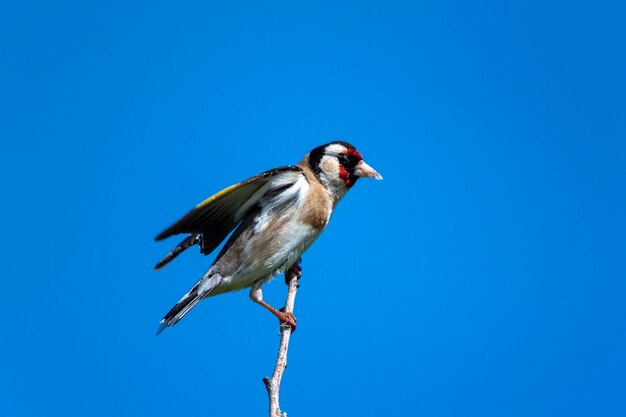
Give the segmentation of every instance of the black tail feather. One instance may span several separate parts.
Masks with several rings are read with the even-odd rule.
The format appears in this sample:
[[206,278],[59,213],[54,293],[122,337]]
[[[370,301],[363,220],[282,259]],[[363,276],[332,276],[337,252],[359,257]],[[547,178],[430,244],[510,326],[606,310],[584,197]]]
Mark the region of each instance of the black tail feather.
[[220,283],[222,279],[221,275],[211,270],[209,270],[176,304],[164,317],[160,322],[157,331],[157,336],[166,328],[174,325],[180,321],[194,306],[213,291]]
[[203,298],[198,293],[197,289],[194,287],[190,293],[186,294],[164,317],[160,322],[157,331],[157,336],[167,327],[175,325],[179,321]]

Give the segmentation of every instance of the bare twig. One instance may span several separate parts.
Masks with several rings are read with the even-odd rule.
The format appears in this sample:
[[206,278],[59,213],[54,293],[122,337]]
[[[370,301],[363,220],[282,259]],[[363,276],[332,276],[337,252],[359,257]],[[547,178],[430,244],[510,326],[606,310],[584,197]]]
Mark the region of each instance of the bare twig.
[[[269,417],[287,417],[287,413],[280,410],[279,397],[280,386],[283,374],[287,366],[287,353],[292,330],[290,326],[284,323],[280,323],[280,343],[274,371],[272,378],[265,377],[263,381],[266,387],[269,399]],[[293,267],[286,272],[285,279],[288,286],[288,291],[284,309],[284,313],[293,313],[296,294],[299,286],[298,280],[301,274],[299,266],[297,262]]]

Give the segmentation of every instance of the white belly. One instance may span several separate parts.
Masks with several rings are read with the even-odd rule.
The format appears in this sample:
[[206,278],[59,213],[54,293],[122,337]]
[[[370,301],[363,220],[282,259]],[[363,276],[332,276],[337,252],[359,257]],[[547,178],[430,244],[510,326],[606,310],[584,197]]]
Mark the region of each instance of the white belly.
[[263,233],[267,230],[261,230],[247,241],[245,249],[241,257],[242,261],[233,275],[224,277],[215,294],[251,287],[254,283],[260,280],[267,281],[282,273],[294,264],[309,247],[319,235],[320,231],[308,225],[297,223],[295,221],[273,231],[271,240]]

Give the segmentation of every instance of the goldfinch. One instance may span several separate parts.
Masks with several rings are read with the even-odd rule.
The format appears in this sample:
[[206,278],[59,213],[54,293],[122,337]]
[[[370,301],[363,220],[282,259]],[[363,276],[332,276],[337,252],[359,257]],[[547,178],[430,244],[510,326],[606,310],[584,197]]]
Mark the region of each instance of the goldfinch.
[[161,320],[156,334],[177,323],[202,299],[232,291],[250,288],[250,298],[273,313],[281,321],[295,329],[296,321],[293,315],[277,310],[262,300],[262,285],[278,275],[297,265],[299,259],[325,228],[337,203],[360,177],[366,177],[381,180],[382,176],[366,163],[356,148],[347,142],[336,141],[318,147],[309,152],[297,165],[280,167],[267,171],[220,191],[199,204],[179,220],[156,237],[157,242],[176,234],[189,234],[184,240],[158,262],[154,269],[160,269],[189,247],[198,245],[202,254],[208,255],[225,239],[230,232],[234,231],[209,269],[200,279]]

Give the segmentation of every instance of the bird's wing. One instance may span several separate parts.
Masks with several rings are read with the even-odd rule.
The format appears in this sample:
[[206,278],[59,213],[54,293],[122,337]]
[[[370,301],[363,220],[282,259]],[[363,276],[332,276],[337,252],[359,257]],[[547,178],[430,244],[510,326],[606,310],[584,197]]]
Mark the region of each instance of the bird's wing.
[[163,258],[155,268],[158,269],[166,264],[184,250],[193,245],[199,243],[201,247],[201,252],[206,255],[213,251],[242,220],[251,208],[271,189],[273,183],[278,183],[282,189],[286,184],[295,183],[300,177],[302,169],[296,166],[284,166],[267,171],[224,189],[200,203],[174,224],[159,234],[154,240],[158,241],[176,234],[187,233],[191,235]]

